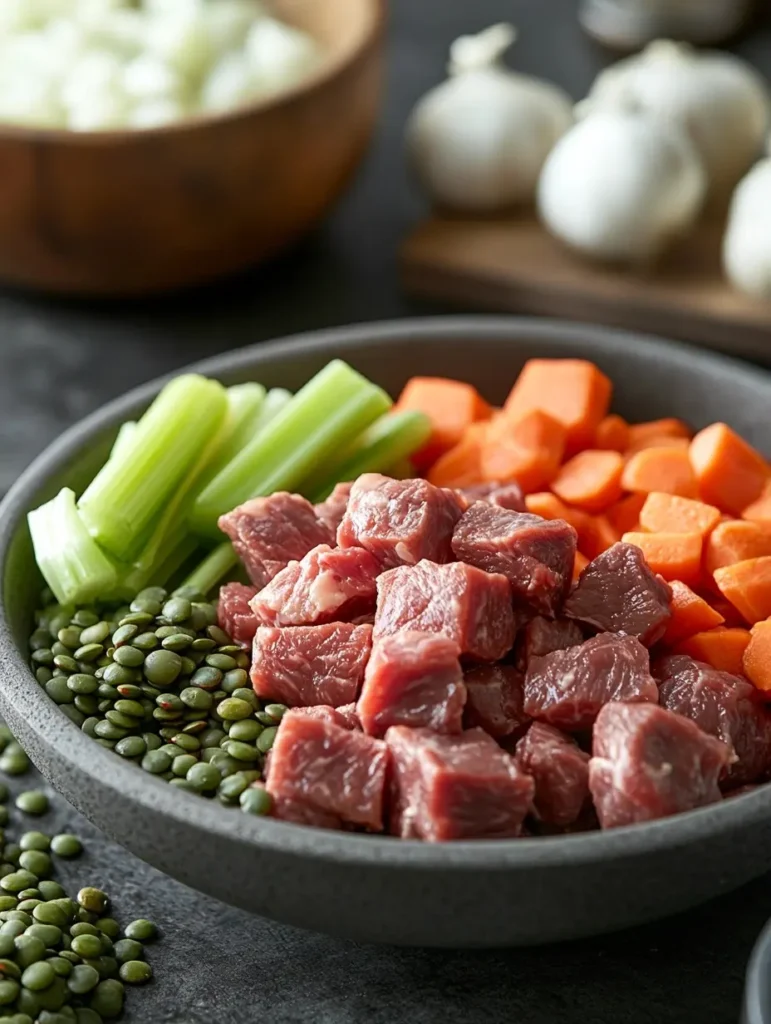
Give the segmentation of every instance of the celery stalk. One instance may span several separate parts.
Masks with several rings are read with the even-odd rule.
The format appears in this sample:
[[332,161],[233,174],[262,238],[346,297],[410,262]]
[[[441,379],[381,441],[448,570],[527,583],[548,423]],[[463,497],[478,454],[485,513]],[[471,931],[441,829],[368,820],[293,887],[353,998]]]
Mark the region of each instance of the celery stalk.
[[365,430],[347,450],[324,473],[324,484],[317,487],[309,483],[305,485],[306,493],[313,495],[312,501],[321,501],[328,497],[337,482],[354,480],[364,472],[383,472],[421,447],[429,437],[431,430],[430,420],[422,413],[417,411],[405,411],[390,414],[382,417]]
[[183,585],[206,595],[215,587],[217,583],[237,565],[238,558],[230,542],[224,542],[213,549],[200,565],[186,578]]
[[259,434],[201,493],[194,504],[191,521],[194,530],[204,535],[217,536],[216,524],[219,516],[252,497],[266,495],[278,490],[298,490],[307,476],[323,462],[335,456],[338,450],[391,408],[391,398],[341,360],[335,360],[308,382]]
[[117,580],[115,567],[90,534],[77,511],[74,491],[64,487],[56,497],[28,514],[28,522],[37,564],[46,581],[61,604],[85,604],[98,599],[115,587]]
[[130,441],[136,429],[137,424],[132,421],[127,421],[122,424],[119,430],[110,453],[109,458],[121,458],[127,449]]
[[265,404],[266,390],[260,385],[253,382],[227,388],[228,411],[222,439],[215,456],[210,461],[200,480],[199,487],[203,487],[228,465],[237,454],[252,438],[258,429],[262,410]]
[[159,553],[156,562],[145,566],[133,566],[120,580],[114,596],[120,600],[132,600],[139,591],[150,585],[163,586],[168,580],[194,552],[198,546],[198,539],[191,534],[182,532]]
[[226,391],[220,384],[197,375],[183,375],[170,382],[161,392],[141,419],[119,458],[109,460],[87,488],[79,503],[80,515],[94,538],[112,554],[123,561],[130,561],[143,534],[179,487],[198,460],[202,451],[221,428],[227,411]]

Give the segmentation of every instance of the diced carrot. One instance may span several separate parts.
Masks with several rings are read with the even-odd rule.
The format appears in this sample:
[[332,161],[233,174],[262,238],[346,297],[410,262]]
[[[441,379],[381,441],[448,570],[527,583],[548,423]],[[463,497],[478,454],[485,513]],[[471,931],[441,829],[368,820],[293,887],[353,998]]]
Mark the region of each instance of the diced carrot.
[[431,420],[432,432],[427,444],[414,456],[417,465],[423,469],[433,464],[436,459],[461,441],[466,430],[472,423],[489,418],[491,409],[471,384],[455,380],[436,377],[413,377],[406,384],[394,407],[398,411],[415,410],[423,412]]
[[614,544],[619,541],[620,535],[612,526],[606,516],[602,515],[592,516],[584,513],[584,518],[576,528],[578,532],[578,547],[591,561]]
[[639,532],[639,514],[648,497],[645,493],[633,494],[628,496],[609,508],[605,513],[611,525],[619,535],[629,532]]
[[575,526],[570,509],[555,495],[548,491],[538,491],[526,495],[524,499],[527,510],[532,514],[551,520],[558,519],[563,519]]
[[427,479],[436,486],[449,487],[468,487],[482,482],[481,467],[481,452],[482,440],[486,427],[486,423],[475,423],[468,428],[460,442],[440,457],[431,467],[427,474]]
[[656,532],[697,533],[704,537],[717,526],[721,517],[720,509],[701,502],[662,492],[649,493],[640,512],[639,522],[644,531]]
[[576,455],[562,466],[551,486],[554,492],[564,501],[592,513],[598,513],[621,498],[620,478],[624,465],[621,455],[614,451],[605,451],[586,449]]
[[707,573],[711,576],[721,567],[752,559],[771,555],[771,523],[767,524],[742,520],[729,520],[718,524],[706,541],[704,562]]
[[690,446],[690,457],[702,499],[734,514],[738,515],[759,498],[769,479],[770,470],[767,462],[760,454],[724,423],[716,423],[697,433]]
[[636,445],[645,440],[666,438],[681,438],[690,439],[692,434],[687,425],[681,420],[674,418],[665,418],[636,424],[630,424],[628,446]]
[[697,633],[712,629],[724,623],[724,618],[703,599],[680,580],[671,581],[672,597],[671,609],[672,615],[663,638],[663,643],[670,647]]
[[771,615],[771,556],[764,556],[743,561],[717,569],[714,574],[714,580],[722,594],[734,605],[750,625],[767,618]]
[[741,675],[743,656],[750,641],[750,633],[748,629],[718,627],[711,630],[698,633],[679,644],[675,650],[679,653],[686,654],[698,661],[702,661],[719,670]]
[[592,447],[599,450],[608,450],[622,452],[629,446],[630,429],[628,423],[622,417],[615,414],[611,414],[605,417],[598,425],[592,443]]
[[641,451],[654,448],[673,448],[687,451],[691,443],[687,438],[664,436],[644,438],[627,447],[624,453],[626,459],[632,458],[631,457]]
[[744,652],[742,667],[744,673],[757,689],[767,694],[771,689],[771,619],[766,619],[755,624],[751,629],[749,642]]
[[481,470],[483,479],[493,481],[516,482],[525,493],[543,489],[557,474],[563,456],[565,444],[565,429],[563,425],[545,412],[533,410],[515,422],[501,416],[491,420],[482,442],[481,455]]
[[627,533],[621,538],[624,542],[634,544],[641,549],[650,568],[668,580],[678,580],[688,583],[698,583],[700,573],[703,541],[701,535],[694,533]]
[[574,581],[577,580],[580,574],[589,563],[589,559],[584,556],[580,551],[576,551],[572,577]]
[[648,448],[632,456],[626,464],[621,481],[624,490],[640,493],[663,492],[689,498],[698,498],[697,484],[690,464],[688,451],[674,448]]
[[746,622],[743,617],[735,607],[719,593],[715,587],[716,597],[708,593],[705,598],[713,609],[723,617],[725,626],[729,628],[737,627],[746,628]]
[[532,359],[525,364],[504,405],[504,413],[511,421],[519,420],[535,409],[547,413],[565,426],[567,452],[572,454],[591,444],[597,427],[607,413],[612,389],[611,381],[592,363],[582,360],[564,360]]
[[758,498],[747,506],[742,512],[742,518],[752,521],[767,522],[771,522],[771,479],[764,486]]

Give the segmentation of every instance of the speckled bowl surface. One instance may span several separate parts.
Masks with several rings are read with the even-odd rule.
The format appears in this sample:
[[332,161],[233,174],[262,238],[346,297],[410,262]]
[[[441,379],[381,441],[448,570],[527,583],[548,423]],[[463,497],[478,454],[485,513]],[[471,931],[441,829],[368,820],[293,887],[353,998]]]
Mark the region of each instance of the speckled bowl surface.
[[[27,667],[26,639],[41,582],[35,568],[25,522],[26,512],[54,494],[65,483],[80,489],[104,460],[119,423],[140,413],[162,384],[158,380],[106,406],[63,435],[23,475],[0,506],[0,711],[49,781],[86,816],[135,853],[185,883],[234,904],[289,923],[362,940],[415,945],[470,947],[542,943],[610,931],[680,911],[741,884],[771,867],[771,785],[713,806],[650,824],[568,837],[431,844],[316,830],[253,817],[171,788],[91,741],[50,701]],[[685,347],[608,329],[560,322],[478,317],[405,321],[332,330],[237,351],[195,367],[230,384],[255,378],[268,386],[298,387],[331,358],[340,356],[395,394],[411,374],[441,374],[471,380],[493,403],[502,400],[524,361],[531,356],[582,356],[596,361],[615,382],[615,408],[634,420],[678,415],[696,427],[723,419],[766,452],[771,452],[771,377],[762,371]]]

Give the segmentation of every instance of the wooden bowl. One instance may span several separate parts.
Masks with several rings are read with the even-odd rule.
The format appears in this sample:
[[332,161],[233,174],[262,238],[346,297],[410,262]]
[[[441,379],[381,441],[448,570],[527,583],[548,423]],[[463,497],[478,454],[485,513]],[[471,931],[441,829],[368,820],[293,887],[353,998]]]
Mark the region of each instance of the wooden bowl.
[[384,0],[276,0],[277,15],[311,33],[327,50],[319,70],[291,90],[222,115],[201,117],[158,129],[89,133],[0,126],[0,280],[13,285],[63,293],[115,296],[155,292],[204,282],[259,262],[292,242],[315,223],[344,188],[364,152],[375,122],[381,86]]

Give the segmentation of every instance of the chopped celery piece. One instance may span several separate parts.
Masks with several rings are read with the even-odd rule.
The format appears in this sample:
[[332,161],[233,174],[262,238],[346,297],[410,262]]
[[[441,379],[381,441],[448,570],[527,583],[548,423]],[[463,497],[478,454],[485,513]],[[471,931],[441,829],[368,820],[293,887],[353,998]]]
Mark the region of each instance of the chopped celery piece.
[[188,374],[178,377],[166,385],[139,422],[119,459],[110,459],[87,488],[79,503],[81,517],[95,539],[112,554],[123,561],[130,561],[143,535],[197,462],[201,452],[218,433],[224,422],[227,409],[226,391],[220,384],[197,375]]
[[191,522],[194,529],[204,535],[216,536],[218,517],[251,497],[266,495],[278,490],[298,490],[309,474],[340,450],[391,407],[391,400],[387,394],[340,360],[335,360],[322,370],[297,393],[275,417],[203,491],[194,504]]
[[90,534],[77,511],[74,491],[64,487],[56,497],[28,514],[28,522],[37,564],[47,583],[61,604],[85,604],[101,598],[115,587],[117,580],[115,567]]
[[238,564],[238,557],[229,541],[215,547],[204,560],[185,580],[183,585],[206,595]]
[[132,600],[139,591],[150,585],[163,586],[169,579],[195,551],[199,543],[198,539],[191,534],[182,532],[160,552],[156,562],[147,566],[132,566],[130,571],[121,577],[114,598],[121,600]]
[[251,439],[259,428],[260,419],[266,396],[265,388],[255,382],[232,386],[227,389],[228,410],[222,438],[216,453],[207,466],[198,486],[204,486],[226,467],[229,463]]
[[292,400],[293,396],[291,392],[282,388],[272,388],[267,394],[256,425],[256,430],[261,430],[270,423],[287,404]]
[[423,413],[416,411],[405,411],[390,414],[382,417],[363,432],[349,448],[324,473],[325,484],[317,488],[306,483],[306,493],[313,494],[313,501],[321,501],[328,497],[337,482],[354,480],[364,472],[383,472],[421,447],[429,437],[431,430],[431,422]]
[[110,453],[109,458],[121,458],[127,449],[129,443],[136,429],[137,424],[133,421],[127,421],[122,424],[119,430]]

